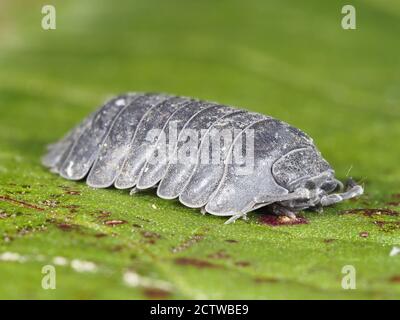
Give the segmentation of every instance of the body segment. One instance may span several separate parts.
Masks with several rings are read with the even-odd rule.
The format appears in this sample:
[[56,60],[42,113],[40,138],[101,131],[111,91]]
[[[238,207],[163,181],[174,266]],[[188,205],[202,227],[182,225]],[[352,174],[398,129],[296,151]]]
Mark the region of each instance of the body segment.
[[163,139],[160,139],[156,142],[155,149],[159,151],[150,155],[145,164],[140,175],[137,185],[137,189],[146,189],[155,187],[161,180],[165,176],[169,161],[168,157],[173,156],[179,136],[183,128],[188,121],[197,114],[204,110],[214,106],[216,104],[202,101],[194,101],[178,110],[173,114],[171,116],[166,123],[163,129]]
[[166,199],[172,199],[179,196],[191,175],[197,163],[198,157],[197,157],[200,144],[204,135],[213,124],[221,118],[235,111],[234,109],[220,105],[216,105],[198,113],[187,122],[179,136],[174,156],[177,157],[170,161],[166,172],[158,187],[157,194],[159,196]]

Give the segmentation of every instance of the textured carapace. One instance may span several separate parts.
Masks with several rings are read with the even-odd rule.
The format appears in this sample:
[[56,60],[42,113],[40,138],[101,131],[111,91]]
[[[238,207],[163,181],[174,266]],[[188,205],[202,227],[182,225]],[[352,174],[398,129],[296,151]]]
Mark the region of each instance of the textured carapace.
[[88,185],[95,188],[115,187],[121,189],[131,189],[133,193],[139,190],[157,187],[157,196],[167,199],[178,198],[184,205],[216,215],[231,216],[228,223],[244,216],[248,212],[268,204],[275,213],[293,217],[297,211],[309,208],[317,209],[363,194],[363,188],[350,180],[346,192],[332,193],[338,188],[343,189],[343,184],[334,177],[334,171],[316,148],[312,139],[300,130],[271,117],[215,103],[157,93],[128,93],[111,99],[84,120],[57,143],[50,145],[47,153],[42,160],[43,164],[66,179],[75,180],[85,179]]

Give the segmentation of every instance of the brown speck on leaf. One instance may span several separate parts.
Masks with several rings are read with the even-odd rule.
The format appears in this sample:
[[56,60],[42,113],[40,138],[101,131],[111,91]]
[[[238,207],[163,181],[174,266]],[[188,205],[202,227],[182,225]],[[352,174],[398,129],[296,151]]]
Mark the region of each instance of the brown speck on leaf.
[[144,236],[142,237],[149,238],[160,238],[162,237],[158,234],[154,232],[148,231],[143,231],[141,234]]
[[239,261],[235,262],[235,265],[241,267],[246,267],[251,265],[250,262],[246,261]]
[[0,210],[0,219],[4,219],[10,216],[3,210]]
[[103,233],[96,233],[94,236],[97,238],[102,238],[107,236],[107,234]]
[[67,190],[66,189],[65,194],[72,195],[81,195],[81,192],[76,190]]
[[114,226],[124,224],[127,222],[124,220],[107,220],[109,221],[105,221],[104,224],[110,226]]
[[385,221],[381,221],[377,220],[377,221],[372,222],[379,227],[381,228],[384,227],[385,223]]
[[286,226],[302,224],[308,224],[308,222],[304,217],[298,216],[297,217],[293,219],[285,216],[281,216],[266,214],[265,214],[260,217],[259,221],[263,224],[265,224],[271,226]]
[[151,244],[155,244],[157,240],[161,238],[161,237],[162,236],[157,233],[149,231],[145,231],[145,230],[141,232],[141,235],[146,239],[146,243]]
[[125,247],[121,245],[117,245],[111,248],[112,253],[113,252],[119,252],[123,250],[124,248]]
[[39,232],[47,230],[47,227],[42,225],[43,226],[38,226],[34,227],[30,226],[25,226],[19,229],[17,233],[19,237],[20,236],[24,236],[35,232]]
[[394,210],[383,208],[354,208],[356,209],[351,209],[340,212],[342,214],[361,214],[365,216],[370,217],[374,215],[383,215],[396,216],[400,213]]
[[167,299],[171,294],[170,292],[162,289],[156,288],[146,288],[143,290],[143,294],[149,299]]
[[285,216],[279,216],[278,218],[279,222],[284,224],[291,223],[294,219],[295,221],[295,219]]
[[326,242],[328,244],[336,241],[336,239],[325,239],[323,240],[325,244]]
[[238,243],[239,241],[238,240],[230,239],[226,239],[225,242],[230,243]]
[[275,278],[263,277],[256,277],[254,280],[255,282],[260,284],[263,283],[277,283],[279,280]]
[[75,228],[75,225],[70,224],[66,223],[61,223],[57,224],[57,226],[60,230],[65,231],[70,231]]
[[98,213],[97,214],[104,216],[108,216],[112,214],[110,211],[100,210],[96,212]]
[[400,202],[387,202],[386,204],[390,206],[400,206]]
[[27,226],[20,228],[18,231],[18,235],[23,236],[33,232],[33,230],[34,232],[33,227],[29,226]]
[[112,213],[108,211],[102,210],[100,210],[96,212],[97,218],[101,220],[101,219],[105,219],[111,216]]
[[63,208],[70,209],[77,209],[81,207],[78,205],[70,204],[72,205],[67,205],[63,206]]
[[152,221],[148,219],[143,217],[137,216],[134,217],[142,221],[146,222],[150,222]]
[[400,285],[400,275],[394,275],[396,276],[392,276],[389,280],[390,282],[395,283],[399,283]]
[[231,257],[227,252],[226,254],[225,250],[220,250],[216,252],[208,255],[209,258],[214,259],[229,259]]
[[372,222],[384,232],[389,232],[394,231],[400,229],[400,221],[387,221],[376,220],[376,221]]
[[3,241],[6,243],[10,242],[15,239],[13,237],[6,234],[4,234],[3,237]]
[[176,258],[175,261],[176,264],[184,266],[191,266],[202,269],[203,268],[219,268],[221,267],[217,265],[207,261],[194,258],[186,258],[182,257],[180,258]]
[[50,199],[46,200],[40,203],[41,204],[45,206],[53,208],[58,207],[56,206],[60,203],[56,200],[48,200]]
[[172,248],[171,250],[174,254],[175,253],[181,252],[189,248],[204,239],[204,235],[200,234],[194,234],[189,238],[181,243],[177,246]]
[[367,238],[369,235],[369,233],[364,231],[365,232],[360,232],[359,235],[360,237]]
[[15,191],[14,194],[24,195],[31,192],[27,191]]
[[26,208],[34,209],[38,211],[44,211],[44,209],[34,204],[29,203],[24,201],[14,199],[8,196],[0,196],[0,201],[3,201],[19,205]]

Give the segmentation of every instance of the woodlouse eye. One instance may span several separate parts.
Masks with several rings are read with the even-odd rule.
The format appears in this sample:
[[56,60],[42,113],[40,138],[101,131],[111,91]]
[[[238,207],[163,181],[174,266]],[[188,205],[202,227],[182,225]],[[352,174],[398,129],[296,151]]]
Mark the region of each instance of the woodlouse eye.
[[305,184],[305,188],[309,190],[311,190],[316,189],[316,185],[315,182],[311,181],[307,181]]
[[322,184],[320,188],[326,192],[328,193],[334,191],[336,189],[337,185],[336,183],[332,181],[329,181]]

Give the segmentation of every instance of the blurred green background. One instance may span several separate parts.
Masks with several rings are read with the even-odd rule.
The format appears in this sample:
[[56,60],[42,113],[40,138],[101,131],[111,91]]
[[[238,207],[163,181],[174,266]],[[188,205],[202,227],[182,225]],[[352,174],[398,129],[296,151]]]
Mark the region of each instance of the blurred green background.
[[[400,221],[398,215],[400,184],[399,148],[400,128],[400,3],[394,0],[333,1],[297,0],[143,1],[70,0],[66,1],[3,1],[0,7],[0,298],[92,299],[97,298],[181,298],[202,299],[248,298],[259,299],[302,298],[395,299],[400,297],[400,256],[389,257],[391,247],[400,245]],[[126,191],[96,190],[56,177],[41,167],[39,160],[47,144],[56,140],[108,97],[125,91],[160,91],[201,98],[244,107],[276,117],[302,129],[313,137],[325,157],[335,169],[339,178],[344,179],[348,173],[365,185],[366,195],[359,200],[340,204],[320,214],[309,212],[303,214],[309,224],[273,227],[261,224],[257,214],[226,227],[220,218],[201,215],[174,202],[159,199],[150,192],[129,197]],[[57,266],[57,290],[44,290],[41,286],[43,264],[54,264],[54,257],[62,257]],[[355,5],[357,16],[357,30],[343,30],[341,8],[346,4]],[[42,5],[55,5],[57,29],[44,31],[41,27]],[[344,265],[354,265],[357,271],[357,290],[343,290],[341,284]],[[350,208],[391,209],[377,214],[340,214]],[[83,261],[93,264],[85,271],[77,267]]]

